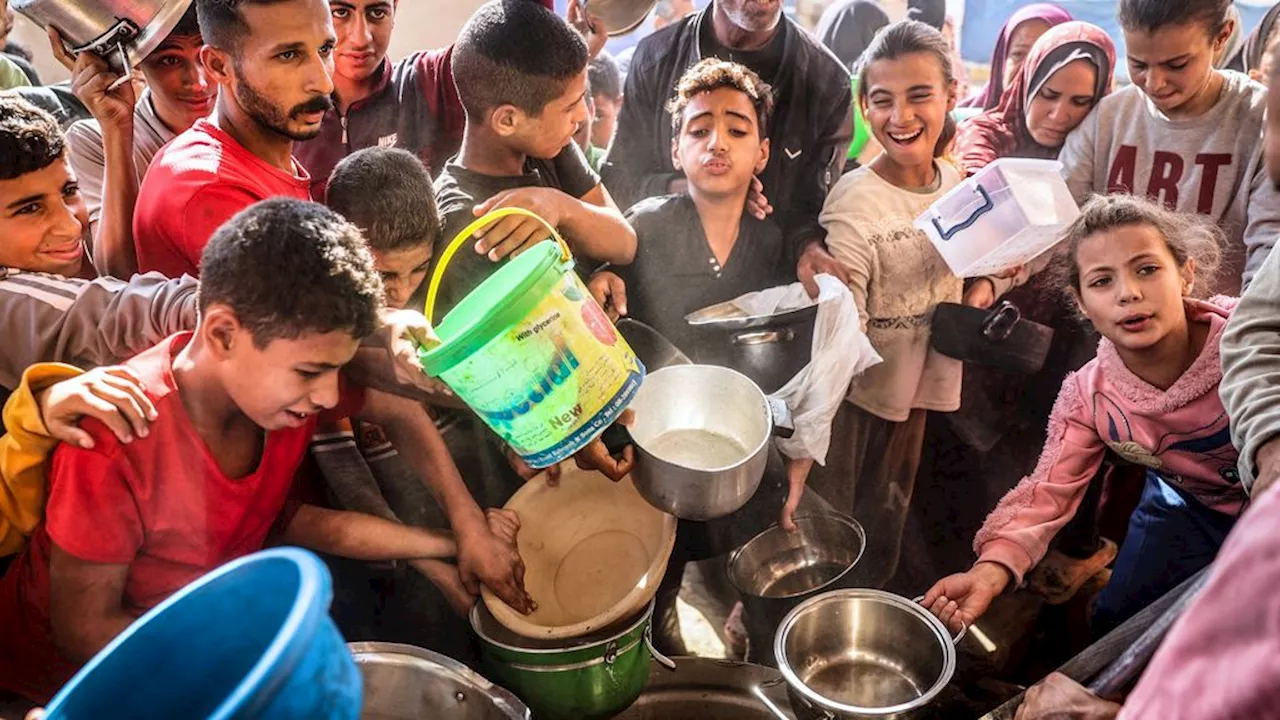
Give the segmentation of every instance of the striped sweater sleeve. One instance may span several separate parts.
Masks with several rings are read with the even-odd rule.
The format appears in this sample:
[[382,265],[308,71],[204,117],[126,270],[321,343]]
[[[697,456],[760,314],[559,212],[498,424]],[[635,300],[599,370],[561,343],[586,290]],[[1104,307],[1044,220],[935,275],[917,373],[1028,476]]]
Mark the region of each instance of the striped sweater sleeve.
[[197,314],[196,296],[197,282],[188,276],[172,281],[156,273],[134,276],[129,282],[106,277],[88,281],[43,274],[0,269],[0,333],[6,339],[4,351],[0,355],[0,387],[16,388],[25,369],[38,362],[62,362],[86,368],[117,363],[147,349],[173,333],[194,328]]

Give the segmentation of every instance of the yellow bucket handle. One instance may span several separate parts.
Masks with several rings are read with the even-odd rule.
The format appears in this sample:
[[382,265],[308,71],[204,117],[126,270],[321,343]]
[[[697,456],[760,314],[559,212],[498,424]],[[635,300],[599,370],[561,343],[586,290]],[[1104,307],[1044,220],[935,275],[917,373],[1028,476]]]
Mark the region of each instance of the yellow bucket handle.
[[544,219],[531,211],[515,207],[508,207],[493,211],[479,218],[466,227],[451,241],[442,254],[429,283],[424,312],[428,322],[434,324],[432,320],[440,284],[446,267],[460,248],[475,232],[489,224],[508,216],[519,215],[535,219],[549,231],[552,239],[558,243],[561,249],[561,258],[564,263],[572,259],[572,252],[557,230]]

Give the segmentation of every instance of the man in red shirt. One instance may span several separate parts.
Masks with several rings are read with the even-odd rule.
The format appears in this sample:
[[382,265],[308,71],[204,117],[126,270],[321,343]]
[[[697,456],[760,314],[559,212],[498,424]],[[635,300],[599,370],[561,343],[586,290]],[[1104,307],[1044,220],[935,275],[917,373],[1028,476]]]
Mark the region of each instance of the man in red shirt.
[[[417,403],[342,383],[338,371],[353,357],[361,338],[374,332],[383,291],[359,230],[323,207],[286,198],[261,202],[226,223],[205,248],[199,322],[194,333],[178,333],[125,364],[143,383],[156,414],[145,435],[123,444],[102,422],[85,422],[94,447],[59,446],[53,456],[45,518],[0,583],[0,691],[17,692],[37,702],[46,701],[71,674],[139,616],[182,587],[225,562],[263,548],[269,536],[332,555],[370,561],[429,559],[457,554],[463,580],[479,580],[523,610],[532,605],[519,583],[524,571],[509,533],[494,534],[463,484],[433,423]],[[323,509],[297,501],[293,480],[319,420],[350,415],[382,425],[398,450],[431,485],[451,522],[452,534],[415,528],[367,515]]]
[[206,76],[220,86],[214,115],[197,122],[157,154],[141,186],[134,218],[134,239],[140,273],[156,269],[170,277],[198,274],[202,249],[218,226],[253,202],[275,196],[310,199],[310,175],[292,156],[294,142],[317,136],[326,111],[330,109],[332,56],[335,39],[327,0],[196,0],[202,33],[206,44],[200,54]]

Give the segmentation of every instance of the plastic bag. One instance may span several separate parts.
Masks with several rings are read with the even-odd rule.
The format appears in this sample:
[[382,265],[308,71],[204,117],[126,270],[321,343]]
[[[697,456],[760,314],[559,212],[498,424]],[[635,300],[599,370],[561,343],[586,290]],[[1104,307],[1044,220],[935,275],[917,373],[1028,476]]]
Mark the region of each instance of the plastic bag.
[[882,361],[863,332],[852,292],[842,283],[830,275],[818,275],[817,280],[820,290],[817,300],[810,298],[800,283],[777,287],[744,295],[730,302],[751,316],[775,314],[818,304],[810,362],[793,378],[769,397],[786,404],[795,432],[791,438],[777,440],[779,448],[784,455],[792,459],[811,458],[824,465],[830,442],[832,422],[855,377]]

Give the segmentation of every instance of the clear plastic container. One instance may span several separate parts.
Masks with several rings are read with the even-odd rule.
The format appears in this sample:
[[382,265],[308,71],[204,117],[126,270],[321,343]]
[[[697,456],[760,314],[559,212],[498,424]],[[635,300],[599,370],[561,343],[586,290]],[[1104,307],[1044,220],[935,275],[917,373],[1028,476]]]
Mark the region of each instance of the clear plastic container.
[[1079,215],[1079,209],[1061,175],[1062,164],[1052,160],[1008,158],[995,161],[940,198],[914,222],[915,226],[926,233],[953,272],[960,277],[976,277],[994,274],[1028,263],[1052,247],[1060,240],[1062,231]]

